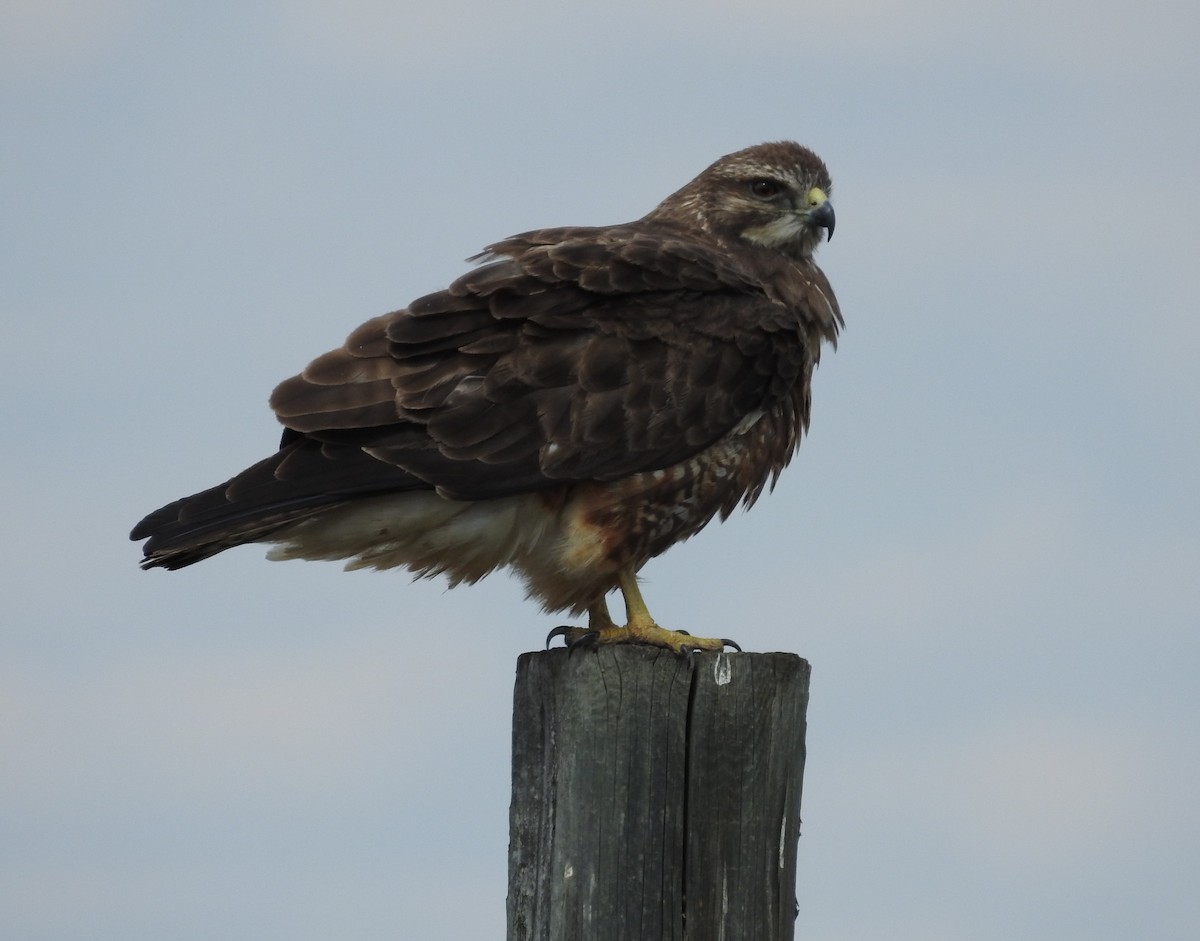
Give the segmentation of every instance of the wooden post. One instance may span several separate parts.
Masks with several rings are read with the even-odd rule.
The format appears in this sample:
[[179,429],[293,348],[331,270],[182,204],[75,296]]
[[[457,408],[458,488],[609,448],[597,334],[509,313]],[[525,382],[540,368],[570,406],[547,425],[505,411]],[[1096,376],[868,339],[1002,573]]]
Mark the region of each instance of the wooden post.
[[510,813],[508,941],[787,941],[794,937],[796,861],[810,665],[793,654],[697,654],[686,659],[647,647],[618,646],[589,650],[552,649],[519,657],[514,700],[512,803]]

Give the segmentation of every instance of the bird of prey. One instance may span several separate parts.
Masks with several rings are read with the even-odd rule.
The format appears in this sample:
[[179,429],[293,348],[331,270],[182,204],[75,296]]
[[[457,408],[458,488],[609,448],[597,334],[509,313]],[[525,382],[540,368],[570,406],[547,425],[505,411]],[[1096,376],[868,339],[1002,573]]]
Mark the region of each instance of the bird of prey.
[[[544,610],[588,615],[588,627],[560,631],[596,644],[641,642],[679,651],[721,649],[727,641],[664,629],[654,622],[638,590],[637,573],[648,560],[758,497],[792,458],[809,423],[812,375],[824,341],[834,345],[842,319],[830,285],[812,257],[824,233],[834,233],[829,171],[815,153],[791,141],[757,145],[721,158],[639,220],[622,225],[541,229],[498,241],[471,260],[479,264],[443,290],[362,324],[343,344],[276,388],[270,402],[284,429],[278,451],[223,484],[163,506],[137,524],[130,538],[145,539],[143,567],[181,568],[242,543],[269,543],[271,559],[345,559],[347,568],[406,568],[417,576],[446,575],[451,586],[474,582],[500,567],[515,569]],[[624,595],[626,623],[614,623],[604,599],[614,588]]]

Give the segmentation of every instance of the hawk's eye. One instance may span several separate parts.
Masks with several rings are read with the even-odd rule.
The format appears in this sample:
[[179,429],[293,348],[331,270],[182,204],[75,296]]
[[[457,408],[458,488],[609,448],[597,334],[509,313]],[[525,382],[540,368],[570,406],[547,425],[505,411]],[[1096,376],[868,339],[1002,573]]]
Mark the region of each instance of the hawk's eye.
[[756,197],[762,199],[770,199],[780,194],[784,188],[780,182],[769,178],[759,178],[751,181],[750,186],[751,193]]

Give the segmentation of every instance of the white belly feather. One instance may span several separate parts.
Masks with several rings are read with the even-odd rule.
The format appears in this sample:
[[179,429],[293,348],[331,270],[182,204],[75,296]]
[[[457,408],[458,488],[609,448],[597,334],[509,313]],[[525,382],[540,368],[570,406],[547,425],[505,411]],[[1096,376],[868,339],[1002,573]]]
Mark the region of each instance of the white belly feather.
[[270,540],[277,545],[267,555],[272,560],[294,559],[347,560],[346,569],[406,567],[422,578],[445,573],[451,585],[476,581],[499,567],[511,564],[544,546],[556,544],[557,524],[536,495],[522,495],[475,502],[451,501],[430,492],[411,492],[358,500],[336,507],[274,533]]

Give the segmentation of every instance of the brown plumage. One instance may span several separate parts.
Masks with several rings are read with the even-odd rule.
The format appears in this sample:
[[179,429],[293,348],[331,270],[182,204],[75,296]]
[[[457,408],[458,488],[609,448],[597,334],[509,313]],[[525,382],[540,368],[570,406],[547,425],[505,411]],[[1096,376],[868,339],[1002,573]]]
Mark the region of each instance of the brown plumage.
[[[285,429],[279,450],[226,483],[162,507],[137,524],[130,538],[146,539],[144,567],[180,568],[243,542],[273,543],[272,558],[346,559],[348,567],[405,567],[419,575],[445,574],[454,585],[511,565],[547,610],[587,611],[602,642],[642,640],[671,647],[720,647],[720,641],[683,637],[654,626],[637,592],[635,573],[645,562],[741,504],[750,505],[790,460],[809,421],[811,376],[824,341],[835,342],[841,319],[830,285],[811,257],[824,229],[833,230],[829,175],[819,157],[795,143],[767,143],[723,157],[640,220],[625,225],[537,230],[496,242],[479,257],[483,262],[447,288],[358,327],[343,344],[276,388],[270,402]],[[603,597],[616,587],[626,595],[628,626],[613,626]]]

